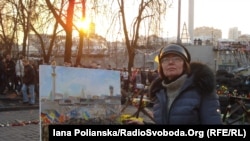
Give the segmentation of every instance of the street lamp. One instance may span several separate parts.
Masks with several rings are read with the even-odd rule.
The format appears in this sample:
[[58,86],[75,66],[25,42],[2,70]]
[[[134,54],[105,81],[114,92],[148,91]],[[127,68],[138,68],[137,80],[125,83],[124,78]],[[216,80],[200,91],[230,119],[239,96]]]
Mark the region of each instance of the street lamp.
[[215,71],[216,73],[217,67],[217,59],[214,59],[215,68],[214,66]]

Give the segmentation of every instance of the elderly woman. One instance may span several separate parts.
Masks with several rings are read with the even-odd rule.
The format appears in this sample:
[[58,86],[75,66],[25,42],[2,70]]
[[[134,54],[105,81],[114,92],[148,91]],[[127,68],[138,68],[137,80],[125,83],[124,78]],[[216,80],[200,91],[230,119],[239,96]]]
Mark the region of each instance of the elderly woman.
[[[191,61],[190,53],[188,51],[183,45],[179,44],[170,44],[167,46],[162,48],[158,56],[159,61],[159,65],[158,69],[159,73],[159,78],[153,81],[149,89],[150,97],[154,104],[153,107],[153,113],[155,124],[218,124],[222,124],[220,112],[220,106],[218,96],[215,91],[215,77],[211,69],[207,66],[203,64],[199,63],[190,63]],[[129,121],[128,123],[134,124],[135,121]],[[137,122],[136,124],[143,124]]]

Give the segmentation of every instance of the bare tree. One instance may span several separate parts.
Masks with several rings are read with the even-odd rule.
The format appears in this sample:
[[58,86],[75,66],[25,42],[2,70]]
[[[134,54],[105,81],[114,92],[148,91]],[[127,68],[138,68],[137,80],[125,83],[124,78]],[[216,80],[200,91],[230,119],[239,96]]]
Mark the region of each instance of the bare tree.
[[[41,12],[36,12],[35,11],[36,15],[35,17],[39,17],[36,23],[30,25],[31,30],[35,33],[40,44],[40,45],[38,48],[41,52],[44,62],[48,64],[52,55],[52,51],[55,46],[56,43],[59,42],[61,36],[57,35],[62,31],[57,29],[59,28],[59,25],[57,19],[56,21],[53,15],[52,16],[49,9],[48,9],[46,4],[42,2],[39,2],[36,7],[36,11],[40,11]],[[59,8],[61,9],[58,9],[59,16],[62,16],[62,7]],[[48,31],[45,29],[50,29],[48,28],[52,29],[52,33],[49,33],[48,35]],[[63,5],[63,3],[60,4]]]
[[[145,21],[149,23],[149,26],[146,27],[148,28],[150,27],[150,23],[154,24],[155,23],[159,23],[160,21],[160,17],[164,15],[165,12],[168,5],[168,1],[162,0],[163,1],[147,0],[142,0],[138,1],[138,8],[137,15],[130,28],[132,32],[129,32],[129,29],[127,23],[125,7],[126,4],[125,4],[124,0],[118,0],[118,4],[119,4],[121,20],[122,24],[126,47],[127,48],[129,60],[128,61],[128,69],[130,73],[132,67],[134,66],[135,50],[138,46],[138,42],[137,44],[139,38],[140,32],[142,26],[142,22]],[[155,31],[158,28],[154,28]]]
[[27,54],[27,51],[30,51],[27,48],[28,44],[28,40],[29,36],[31,23],[33,19],[32,13],[33,14],[34,14],[33,9],[34,11],[37,0],[30,0],[22,1],[24,0],[19,0],[18,3],[18,19],[22,28],[23,37],[22,50],[22,54],[25,55]]
[[[30,32],[31,31],[35,33],[40,41],[42,52],[45,62],[48,62],[51,55],[52,50],[58,34],[58,27],[62,28],[66,34],[65,50],[64,57],[64,61],[71,61],[72,36],[73,24],[74,13],[76,0],[69,0],[53,1],[56,3],[52,3],[50,0],[46,0],[46,6],[41,4],[36,0],[30,1],[32,0],[19,0],[16,4],[14,0],[4,0],[8,3],[12,3],[13,7],[15,7],[12,13],[18,11],[16,15],[16,20],[14,20],[12,28],[14,31],[9,33],[10,35],[5,34],[1,34],[2,38],[5,42],[10,40],[4,39],[5,38],[14,39],[14,32],[18,29],[17,22],[21,26],[20,31],[23,31],[23,53],[26,54],[27,39]],[[118,31],[120,36],[122,34],[126,44],[128,59],[129,57],[128,66],[129,72],[134,64],[134,59],[136,50],[138,47],[138,41],[140,33],[143,28],[149,32],[147,34],[153,33],[157,33],[160,28],[160,24],[161,18],[164,14],[168,5],[171,4],[168,0],[161,0],[157,1],[153,0],[138,0],[134,1],[133,6],[137,7],[137,11],[134,12],[132,16],[128,14],[127,8],[125,5],[129,2],[123,0],[103,1],[99,0],[87,1],[91,8],[89,13],[93,14],[104,19],[105,23],[109,23],[110,27],[106,29],[107,35],[112,34],[113,36],[117,36]],[[54,26],[52,36],[50,36],[50,45],[44,44],[44,40],[41,31],[44,30],[47,23],[53,23]],[[42,16],[38,14],[42,10],[53,13],[54,18],[54,22],[42,21],[41,18]],[[82,53],[81,48],[84,45],[79,45],[78,55],[76,59],[78,63],[80,62]],[[134,17],[133,23],[128,24],[128,16]],[[86,0],[81,0],[82,4],[83,8]],[[2,29],[1,33],[2,32],[6,33],[7,30]],[[85,11],[82,11],[83,16],[85,15]],[[3,3],[2,7],[0,5],[0,11],[4,4],[7,5]],[[0,14],[0,18],[5,15]],[[7,26],[2,25],[5,29]],[[114,5],[116,1],[118,5]],[[39,12],[36,10],[39,9]],[[3,22],[4,20],[0,21]]]
[[[83,47],[84,37],[84,33],[83,29],[80,29],[79,32],[79,36],[80,40],[79,38],[80,41],[79,42],[78,51],[76,59],[76,63],[74,64],[79,65],[81,61]],[[86,0],[82,0],[82,20],[86,19],[85,18],[86,3]]]
[[73,20],[74,10],[75,0],[68,0],[69,3],[68,3],[66,19],[64,22],[61,16],[60,18],[60,16],[56,10],[56,9],[53,5],[50,0],[46,0],[49,10],[50,9],[57,21],[63,28],[66,34],[65,50],[64,55],[64,62],[71,62],[71,55],[72,49],[71,51],[72,43],[72,32]]
[[[170,7],[173,2],[172,0],[141,0],[127,1],[121,0],[103,1],[99,0],[92,3],[92,11],[98,18],[102,17],[102,20],[96,19],[100,21],[104,21],[106,22],[101,24],[107,24],[110,26],[106,30],[106,38],[109,36],[113,36],[113,39],[117,39],[120,35],[124,36],[122,38],[126,45],[127,53],[125,51],[124,55],[128,55],[128,67],[129,72],[134,65],[134,61],[136,53],[136,49],[138,49],[138,40],[140,35],[143,31],[144,36],[153,35],[159,35],[161,28],[161,22],[165,16],[167,8]],[[134,9],[129,8],[134,6]],[[131,14],[131,9],[133,11]],[[131,21],[132,18],[132,23]]]
[[0,12],[0,41],[2,48],[0,49],[4,52],[6,52],[11,53],[13,45],[17,45],[17,41],[15,37],[17,33],[18,19],[18,3],[12,0],[3,0],[5,1],[1,1]]

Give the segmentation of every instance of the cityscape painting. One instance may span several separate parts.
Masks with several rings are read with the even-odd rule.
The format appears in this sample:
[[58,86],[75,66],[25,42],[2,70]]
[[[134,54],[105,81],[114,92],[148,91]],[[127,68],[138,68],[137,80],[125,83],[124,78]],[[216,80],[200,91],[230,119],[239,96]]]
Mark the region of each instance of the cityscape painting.
[[94,69],[86,68],[66,67],[62,66],[48,65],[39,65],[39,81],[40,85],[39,89],[40,95],[40,112],[42,132],[44,133],[44,128],[51,124],[91,124],[89,123],[98,124],[109,124],[115,122],[120,113],[121,105],[120,98],[121,86],[120,79],[120,72],[115,70]]
[[119,96],[121,91],[120,86],[120,71],[110,70],[97,69],[81,68],[70,67],[58,66],[44,65],[40,65],[39,68],[40,99],[51,99],[51,98],[55,99],[60,98],[66,99],[69,97],[92,98],[114,95],[112,96]]

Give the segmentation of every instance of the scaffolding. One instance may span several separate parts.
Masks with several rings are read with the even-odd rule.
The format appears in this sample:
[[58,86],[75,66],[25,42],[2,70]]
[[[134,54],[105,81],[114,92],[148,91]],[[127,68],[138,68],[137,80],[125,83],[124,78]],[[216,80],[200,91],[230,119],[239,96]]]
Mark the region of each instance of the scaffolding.
[[181,42],[184,44],[189,44],[190,43],[190,39],[187,29],[186,23],[184,22],[182,30],[181,38]]

